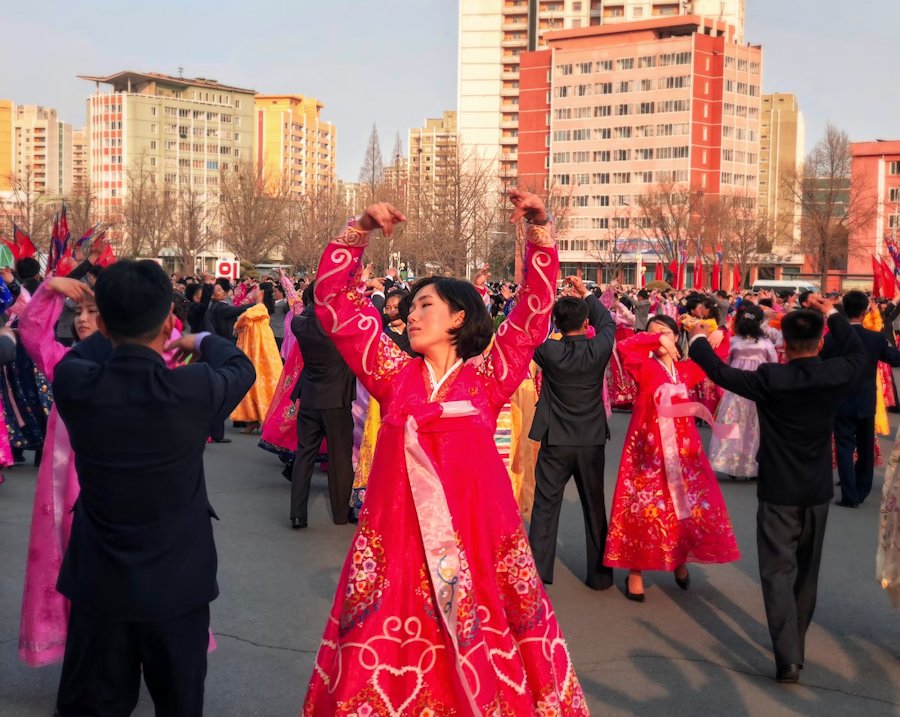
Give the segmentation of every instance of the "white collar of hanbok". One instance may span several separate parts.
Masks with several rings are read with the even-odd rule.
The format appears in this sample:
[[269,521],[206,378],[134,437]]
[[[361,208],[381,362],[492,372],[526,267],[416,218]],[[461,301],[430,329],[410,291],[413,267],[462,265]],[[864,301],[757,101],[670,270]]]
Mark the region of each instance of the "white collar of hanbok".
[[441,379],[437,380],[436,375],[433,368],[426,358],[424,359],[429,375],[433,389],[429,400],[434,401],[439,390],[449,377],[464,361],[460,358],[455,362]]

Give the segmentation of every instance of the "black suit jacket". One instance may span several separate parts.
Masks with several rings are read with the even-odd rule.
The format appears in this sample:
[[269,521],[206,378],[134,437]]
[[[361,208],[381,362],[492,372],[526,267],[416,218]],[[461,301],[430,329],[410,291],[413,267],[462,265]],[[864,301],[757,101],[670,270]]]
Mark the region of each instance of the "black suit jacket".
[[299,398],[301,407],[320,410],[346,407],[351,405],[356,396],[356,378],[341,356],[332,340],[323,330],[314,310],[314,306],[310,304],[305,308],[304,313],[292,319],[291,328],[298,340],[304,364],[292,396],[294,400]]
[[756,402],[759,416],[760,446],[757,455],[759,470],[757,492],[760,500],[783,506],[810,506],[829,502],[833,495],[831,438],[833,421],[843,391],[855,381],[865,361],[865,351],[845,318],[835,313],[827,321],[837,349],[837,357],[824,361],[819,357],[796,359],[787,364],[765,363],[752,372],[731,368],[719,359],[705,339],[694,340],[688,354],[715,383],[726,389]]
[[251,303],[236,307],[221,301],[214,301],[210,303],[207,311],[207,315],[210,322],[209,329],[219,336],[235,342],[234,331],[234,324],[239,316],[255,304]]
[[208,315],[208,311],[214,286],[213,284],[203,284],[200,291],[200,297],[199,301],[193,302],[188,306],[187,316],[190,329],[193,333],[199,333],[203,331],[210,331],[214,332],[211,319]]
[[169,370],[160,355],[147,347],[126,344],[114,349],[98,333],[73,348],[57,366],[53,386],[56,404],[70,437],[82,492],[75,505],[71,536],[56,588],[82,609],[111,619],[133,621],[162,620],[177,616],[210,602],[219,594],[216,579],[217,560],[211,522],[215,514],[208,501],[203,468],[203,455],[211,422],[225,419],[256,380],[251,361],[229,341],[210,335],[201,342],[204,361]]
[[556,446],[588,446],[605,444],[608,434],[606,415],[602,398],[602,387],[605,370],[612,353],[615,335],[615,322],[607,310],[592,293],[586,299],[589,310],[589,321],[596,331],[595,337],[588,339],[585,335],[564,337],[560,340],[547,340],[535,350],[534,359],[543,371],[543,383],[529,436],[533,440]]
[[[882,333],[869,330],[858,324],[852,324],[852,328],[865,350],[866,357],[857,380],[842,395],[843,399],[838,406],[836,415],[861,418],[874,417],[876,412],[876,379],[878,362],[882,361],[893,366],[900,366],[900,351],[895,347],[890,345]],[[826,338],[821,354],[823,359],[828,359],[837,355],[837,345],[830,333]]]

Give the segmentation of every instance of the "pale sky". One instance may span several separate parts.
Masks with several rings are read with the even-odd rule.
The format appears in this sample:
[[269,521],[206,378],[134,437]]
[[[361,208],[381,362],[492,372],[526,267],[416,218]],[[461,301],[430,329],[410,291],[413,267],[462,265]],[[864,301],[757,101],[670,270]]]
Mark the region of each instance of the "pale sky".
[[[0,46],[0,96],[22,104],[39,104],[59,109],[61,119],[79,127],[85,124],[85,99],[94,85],[77,79],[76,74],[109,74],[126,69],[177,74],[180,65],[186,77],[202,76],[261,92],[309,94],[324,102],[323,118],[337,125],[338,177],[355,182],[373,121],[377,125],[386,161],[399,131],[405,146],[407,130],[456,106],[458,4],[457,0],[179,0],[128,1],[76,0],[29,3],[8,1],[0,11],[3,40]],[[806,121],[808,147],[821,137],[826,120],[847,131],[853,141],[900,138],[900,45],[893,36],[900,25],[900,3],[895,0],[747,0],[746,41],[764,46],[763,92],[796,92]]]

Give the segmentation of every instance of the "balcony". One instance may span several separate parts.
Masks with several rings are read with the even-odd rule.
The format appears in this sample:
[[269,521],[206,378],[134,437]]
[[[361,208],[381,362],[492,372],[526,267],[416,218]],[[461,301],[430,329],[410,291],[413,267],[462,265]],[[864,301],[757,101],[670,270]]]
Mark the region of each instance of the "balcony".
[[500,138],[500,144],[503,146],[518,146],[518,137],[514,136],[504,136]]
[[504,70],[501,74],[501,79],[506,80],[520,80],[520,73],[518,70],[514,71],[510,71]]
[[527,15],[519,17],[519,16],[509,18],[504,21],[502,25],[502,30],[507,31],[527,30],[528,23],[527,22]]
[[505,120],[501,121],[500,125],[501,129],[518,129],[519,123],[517,119],[515,120]]
[[506,48],[523,48],[527,47],[527,36],[522,38],[510,39],[503,39],[501,42],[501,47]]
[[518,97],[520,89],[517,87],[502,87],[500,91],[501,97]]

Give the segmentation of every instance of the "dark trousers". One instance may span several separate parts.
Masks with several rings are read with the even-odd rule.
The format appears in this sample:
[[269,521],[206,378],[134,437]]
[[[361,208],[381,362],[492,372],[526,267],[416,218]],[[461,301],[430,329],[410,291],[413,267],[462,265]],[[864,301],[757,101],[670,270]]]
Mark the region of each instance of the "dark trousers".
[[290,516],[306,522],[312,475],[323,437],[327,442],[328,470],[328,485],[333,520],[336,525],[348,523],[348,513],[354,475],[352,464],[353,436],[352,406],[329,409],[317,409],[303,408],[302,401],[297,417],[298,446],[292,472],[291,507]]
[[125,717],[131,714],[139,699],[141,673],[154,702],[157,717],[195,717],[202,715],[209,639],[209,609],[207,605],[175,618],[163,621],[137,622],[115,621],[89,614],[72,604],[57,703],[57,714],[61,717]]
[[[843,501],[855,504],[862,503],[870,493],[873,484],[874,464],[874,416],[861,418],[837,415],[834,421],[834,434],[838,472],[841,483],[842,497]],[[854,451],[857,457],[854,463]]]
[[587,565],[586,583],[593,588],[606,588],[612,586],[613,570],[603,564],[608,525],[605,507],[603,478],[605,459],[604,445],[588,446],[549,446],[542,442],[537,461],[535,495],[529,533],[529,539],[539,575],[545,583],[552,583],[559,520],[565,487],[570,477],[574,477],[583,511],[586,539]]
[[767,620],[774,650],[776,665],[780,668],[792,664],[803,665],[805,654],[805,635],[812,618],[816,603],[818,576],[829,503],[812,506],[782,506],[760,501],[757,514],[757,538],[759,569]]

